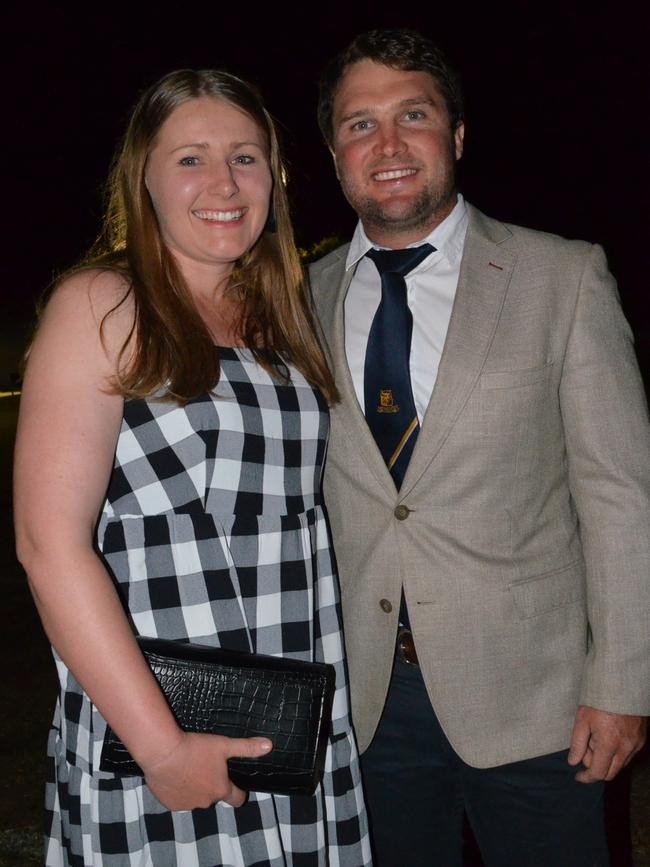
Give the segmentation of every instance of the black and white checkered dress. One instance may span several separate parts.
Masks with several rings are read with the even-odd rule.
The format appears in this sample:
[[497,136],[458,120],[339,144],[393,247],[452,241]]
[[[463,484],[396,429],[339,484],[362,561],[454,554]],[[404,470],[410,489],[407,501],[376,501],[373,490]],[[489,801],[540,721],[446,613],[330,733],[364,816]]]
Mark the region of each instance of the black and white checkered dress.
[[289,385],[271,377],[243,349],[221,349],[222,373],[216,392],[182,407],[169,401],[127,400],[109,490],[98,527],[98,543],[137,633],[335,664],[337,687],[324,781],[314,796],[276,796],[253,792],[245,805],[235,810],[222,802],[208,809],[169,812],[152,795],[141,778],[118,778],[98,770],[106,722],[58,657],[61,694],[51,733],[48,754],[46,866],[113,867],[263,867],[354,867],[371,863],[355,744],[351,732],[341,630],[338,590],[320,497],[320,479],[328,428],[327,408],[321,395],[293,368]]

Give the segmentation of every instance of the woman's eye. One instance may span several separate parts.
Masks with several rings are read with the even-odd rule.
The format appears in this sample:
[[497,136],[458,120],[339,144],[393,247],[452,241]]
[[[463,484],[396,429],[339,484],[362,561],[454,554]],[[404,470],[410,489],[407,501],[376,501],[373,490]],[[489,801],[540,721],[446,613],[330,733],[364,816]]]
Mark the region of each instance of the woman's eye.
[[195,156],[187,156],[179,159],[179,165],[186,166],[193,166],[198,165],[199,158]]
[[365,130],[370,128],[370,121],[366,120],[361,120],[357,122],[352,126],[352,130]]
[[241,165],[247,165],[251,164],[255,162],[255,158],[250,155],[239,155],[234,157],[232,161],[234,164]]

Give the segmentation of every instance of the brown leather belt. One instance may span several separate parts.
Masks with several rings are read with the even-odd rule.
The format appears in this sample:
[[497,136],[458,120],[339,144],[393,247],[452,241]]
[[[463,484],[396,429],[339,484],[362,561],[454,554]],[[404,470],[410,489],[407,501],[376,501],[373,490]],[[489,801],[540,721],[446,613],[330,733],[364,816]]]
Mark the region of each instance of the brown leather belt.
[[395,652],[398,659],[409,665],[413,665],[418,666],[419,664],[412,632],[401,625],[398,629]]

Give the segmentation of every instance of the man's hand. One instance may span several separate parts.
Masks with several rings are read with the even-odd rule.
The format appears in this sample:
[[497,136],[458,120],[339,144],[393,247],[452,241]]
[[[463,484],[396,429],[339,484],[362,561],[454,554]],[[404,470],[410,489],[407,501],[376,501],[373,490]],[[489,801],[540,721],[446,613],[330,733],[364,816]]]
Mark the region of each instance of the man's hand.
[[577,711],[568,758],[569,765],[578,765],[581,761],[585,768],[576,774],[576,781],[587,783],[613,779],[616,775],[644,745],[647,731],[647,721],[645,717],[611,713],[586,706],[580,706]]

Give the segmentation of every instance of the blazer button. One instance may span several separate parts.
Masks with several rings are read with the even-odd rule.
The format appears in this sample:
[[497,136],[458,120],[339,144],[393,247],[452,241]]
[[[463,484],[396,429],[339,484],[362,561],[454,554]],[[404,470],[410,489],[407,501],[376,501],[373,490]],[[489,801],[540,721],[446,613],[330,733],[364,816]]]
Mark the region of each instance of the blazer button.
[[388,599],[382,598],[380,601],[380,606],[382,610],[386,613],[390,613],[393,607],[391,603]]
[[394,515],[398,520],[402,521],[407,519],[409,515],[411,510],[404,504],[399,504],[394,510]]

